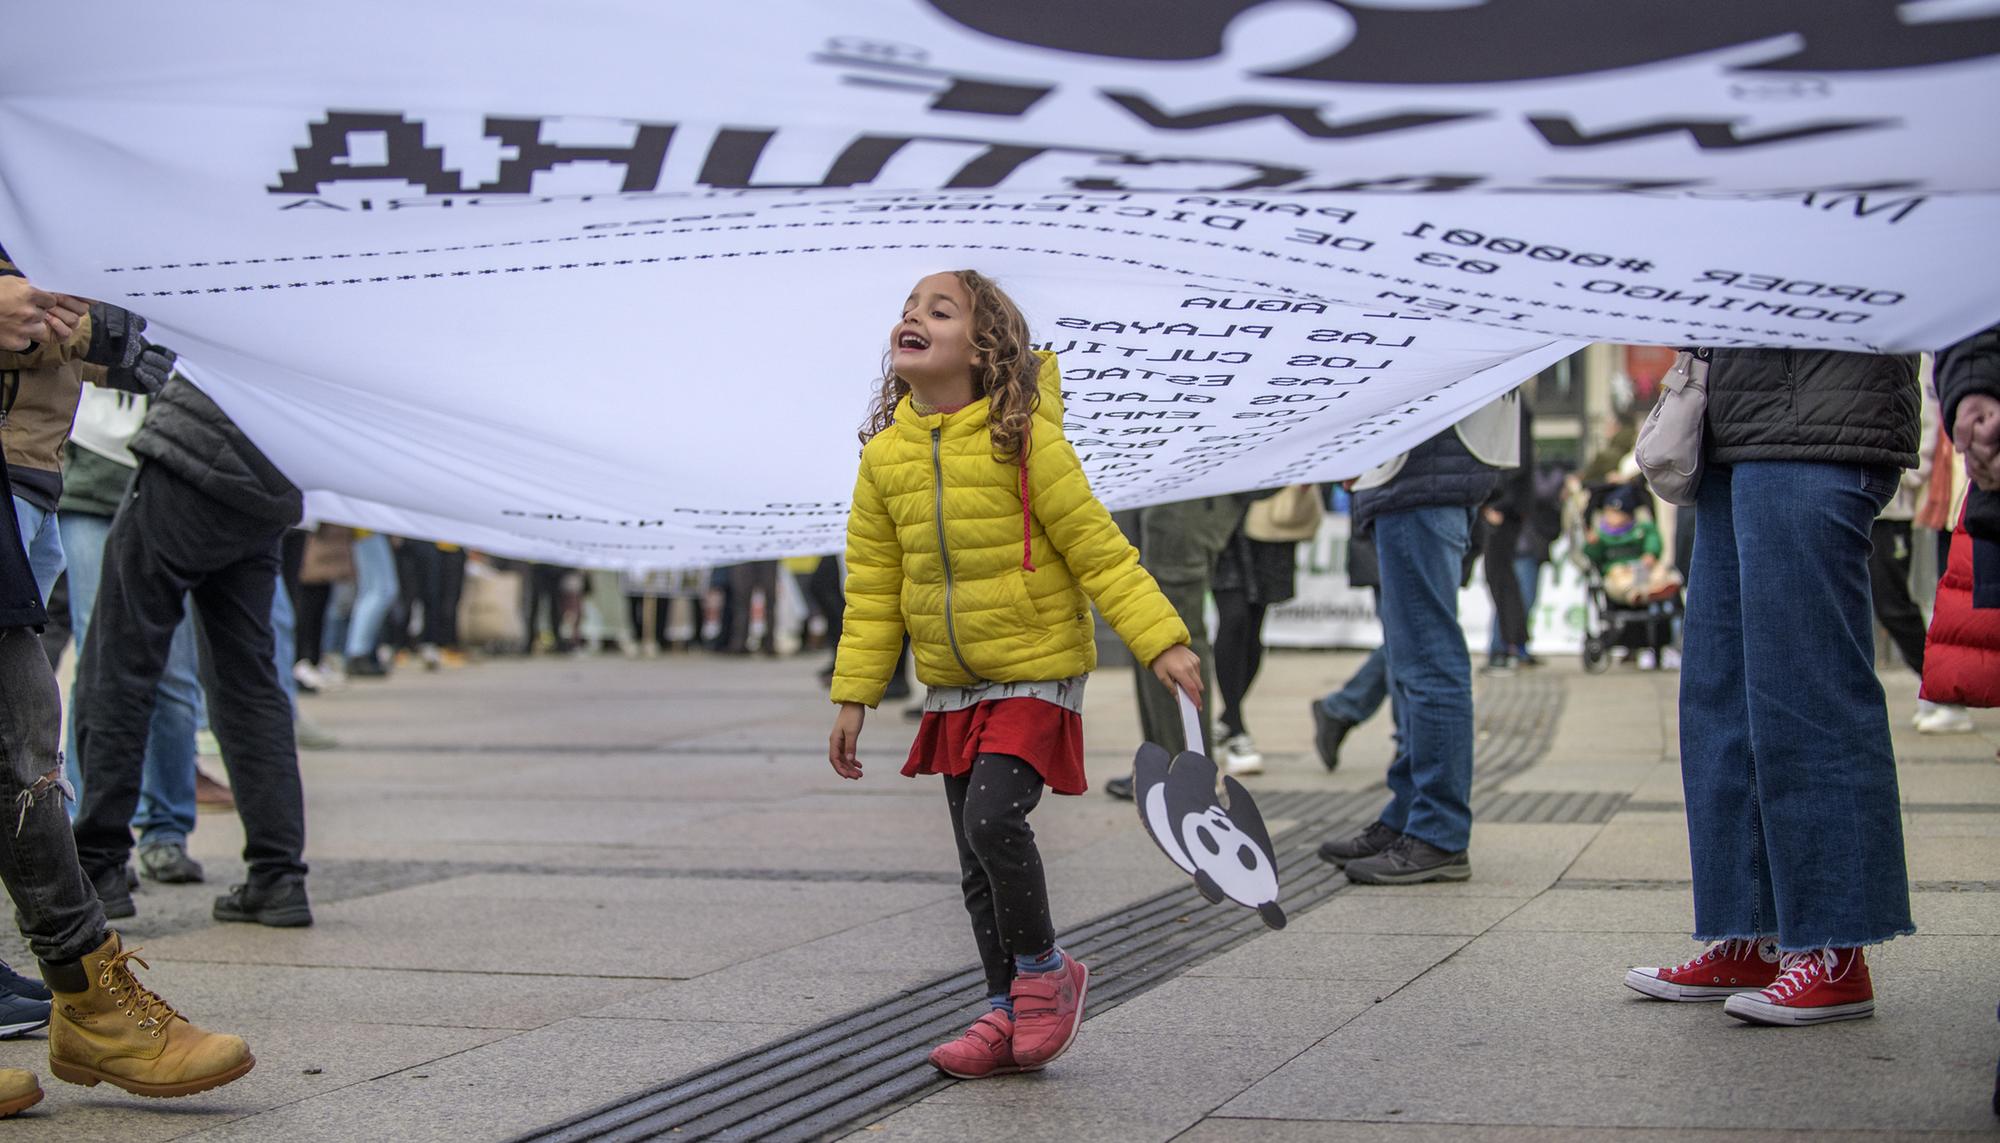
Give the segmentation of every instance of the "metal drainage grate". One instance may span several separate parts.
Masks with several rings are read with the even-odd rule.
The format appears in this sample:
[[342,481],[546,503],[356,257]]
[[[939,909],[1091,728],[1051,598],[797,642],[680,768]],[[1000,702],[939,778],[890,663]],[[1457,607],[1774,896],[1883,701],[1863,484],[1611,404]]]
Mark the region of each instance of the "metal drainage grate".
[[[513,1143],[622,1143],[671,1135],[675,1140],[815,1140],[833,1136],[895,1107],[915,1102],[953,1083],[925,1065],[929,1049],[963,1024],[984,976],[975,966],[759,1049],[749,1051],[605,1108],[518,1137]],[[1092,967],[1091,1008],[1099,1014],[1172,978],[1185,969],[1267,931],[1249,910],[1210,907],[1189,887],[1181,886],[1067,932],[1063,946]],[[1264,818],[1296,823],[1274,837],[1288,911],[1298,916],[1350,886],[1340,871],[1317,859],[1313,842],[1325,831],[1366,818],[1380,804],[1381,790],[1343,792],[1271,791],[1258,800]],[[1559,680],[1506,680],[1517,685],[1487,689],[1476,756],[1484,786],[1528,768],[1547,750],[1563,694]],[[1508,807],[1507,795],[1487,796],[1488,804]]]

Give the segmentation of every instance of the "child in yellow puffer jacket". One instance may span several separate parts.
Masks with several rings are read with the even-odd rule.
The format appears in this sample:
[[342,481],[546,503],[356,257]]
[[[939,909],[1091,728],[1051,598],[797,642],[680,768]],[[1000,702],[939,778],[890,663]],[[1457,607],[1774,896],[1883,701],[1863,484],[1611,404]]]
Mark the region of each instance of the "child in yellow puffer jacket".
[[877,704],[895,669],[906,630],[927,695],[923,718],[903,774],[943,774],[969,914],[985,971],[990,1009],[959,1038],[930,1053],[938,1069],[965,1079],[1041,1068],[1070,1046],[1082,1017],[1088,970],[1056,947],[1043,869],[1027,819],[1046,787],[1067,795],[1085,790],[1080,712],[1084,679],[1095,664],[1094,631],[1086,598],[1161,681],[1201,700],[1200,664],[1188,647],[1190,634],[1088,485],[1075,450],[1062,438],[1055,358],[1032,350],[1026,321],[1010,298],[977,271],[934,273],[917,283],[893,328],[882,387],[869,418],[849,522],[845,613],[831,695],[840,708],[829,742],[829,762],[846,779],[861,778],[856,748],[866,708]]

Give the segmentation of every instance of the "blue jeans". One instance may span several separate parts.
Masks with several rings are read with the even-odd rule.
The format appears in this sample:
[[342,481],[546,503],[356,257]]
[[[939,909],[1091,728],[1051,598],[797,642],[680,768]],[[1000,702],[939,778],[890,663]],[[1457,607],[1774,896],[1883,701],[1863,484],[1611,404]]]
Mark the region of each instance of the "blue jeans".
[[46,603],[53,585],[63,572],[65,564],[64,546],[59,531],[58,514],[38,507],[15,495],[13,503],[21,536],[41,600]]
[[1389,686],[1386,649],[1377,646],[1341,689],[1321,698],[1322,709],[1330,716],[1355,725],[1364,722],[1376,713],[1388,696]]
[[1387,779],[1392,798],[1380,817],[1384,824],[1450,853],[1468,849],[1471,825],[1470,797],[1474,730],[1470,654],[1456,615],[1461,563],[1470,543],[1470,512],[1463,508],[1439,507],[1389,513],[1376,518],[1374,529],[1382,582],[1380,598],[1390,690],[1394,698],[1399,742]]
[[[198,659],[192,621],[183,621],[173,637],[167,664],[158,685],[148,735],[139,802],[131,824],[140,833],[140,846],[185,841],[196,825],[195,775],[197,722],[202,693],[198,678]],[[59,514],[62,545],[73,558],[69,568],[71,622],[75,648],[80,660],[94,604],[98,597],[103,553],[112,518],[99,515],[72,512]],[[73,710],[65,742],[67,774],[81,797],[82,781],[75,742],[75,714]]]
[[355,539],[353,546],[357,588],[351,618],[345,634],[344,657],[350,661],[372,654],[379,643],[383,623],[397,598],[399,586],[393,549],[387,536],[373,534]]
[[1884,693],[1875,671],[1869,568],[1871,522],[1898,485],[1893,468],[1774,460],[1708,468],[1698,494],[1699,523],[1690,573],[1680,703],[1681,754],[1693,873],[1696,939],[1706,940],[1775,936],[1784,951],[1875,944],[1912,931],[1897,781]]

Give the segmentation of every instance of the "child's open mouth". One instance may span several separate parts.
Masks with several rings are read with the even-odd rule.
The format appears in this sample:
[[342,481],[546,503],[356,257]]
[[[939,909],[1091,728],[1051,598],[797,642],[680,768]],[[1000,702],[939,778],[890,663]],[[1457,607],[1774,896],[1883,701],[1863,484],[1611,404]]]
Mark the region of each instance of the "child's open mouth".
[[913,331],[906,331],[899,336],[897,343],[897,349],[904,350],[921,351],[929,348],[930,342],[920,334]]

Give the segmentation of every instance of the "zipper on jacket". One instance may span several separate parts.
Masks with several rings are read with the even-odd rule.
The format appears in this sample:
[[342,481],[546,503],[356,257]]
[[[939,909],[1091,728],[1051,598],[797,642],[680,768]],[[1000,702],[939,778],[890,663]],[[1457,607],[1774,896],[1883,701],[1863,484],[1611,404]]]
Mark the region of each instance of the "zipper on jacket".
[[956,638],[952,611],[954,590],[954,578],[945,527],[943,475],[941,461],[941,428],[932,428],[931,435],[933,462],[935,501],[935,521],[940,548],[939,552],[945,579],[944,615],[949,646],[962,669],[975,680],[983,678],[971,668],[963,655]]

